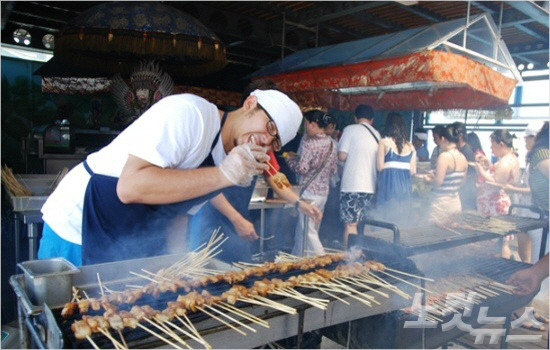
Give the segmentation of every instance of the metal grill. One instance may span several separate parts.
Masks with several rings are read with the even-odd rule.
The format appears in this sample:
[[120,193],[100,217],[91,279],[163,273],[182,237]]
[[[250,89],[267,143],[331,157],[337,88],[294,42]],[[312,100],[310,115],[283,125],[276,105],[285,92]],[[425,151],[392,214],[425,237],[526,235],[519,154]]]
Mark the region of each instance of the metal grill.
[[[435,313],[429,314],[441,319],[436,328],[404,328],[405,321],[418,321],[418,311],[411,310],[411,303],[404,309],[397,311],[353,321],[351,329],[345,324],[323,330],[323,335],[344,346],[348,345],[352,348],[438,348],[466,333],[457,328],[443,332],[440,324],[447,322],[454,317],[455,312],[463,313],[461,309],[442,315]],[[504,283],[511,274],[532,265],[520,262],[498,258],[478,258],[474,256],[466,256],[459,259],[431,261],[426,263],[425,268],[418,263],[419,268],[426,271],[426,276],[435,279],[435,282],[427,282],[424,287],[434,293],[425,295],[428,306],[434,298],[440,298],[449,293],[457,292],[470,289],[474,290],[489,282],[495,282]],[[483,327],[477,323],[477,316],[481,307],[489,307],[489,317],[508,317],[514,310],[527,304],[534,296],[519,296],[501,292],[497,295],[482,299],[481,303],[473,305],[470,317],[461,317],[465,322],[476,328]],[[504,328],[510,323],[508,318]]]
[[[548,218],[544,217],[539,213],[539,218],[532,218],[513,215],[499,216],[498,219],[513,224],[513,228],[501,233],[496,233],[482,227],[485,222],[488,226],[490,218],[479,217],[475,230],[458,227],[444,227],[431,224],[425,224],[403,229],[391,223],[366,219],[359,224],[359,232],[364,232],[365,237],[359,237],[358,240],[364,240],[364,246],[375,245],[381,245],[382,248],[398,250],[402,254],[409,256],[437,250],[449,248],[476,242],[490,240],[517,233],[543,228],[543,238],[542,242],[544,247],[548,233]],[[375,230],[365,231],[365,226],[374,226]],[[510,213],[514,209],[521,206],[511,206]],[[395,245],[395,247],[388,247],[388,243]]]
[[[310,289],[298,289],[301,293],[316,297],[320,297],[331,300],[331,320],[327,320],[328,309],[324,314],[315,315],[316,310],[311,310],[311,306],[289,298],[270,296],[270,298],[286,305],[294,307],[306,315],[311,314],[314,319],[311,323],[302,324],[303,330],[308,331],[313,327],[323,327],[328,325],[332,322],[338,323],[370,315],[398,309],[405,306],[408,301],[396,302],[395,298],[386,299],[376,298],[382,305],[370,308],[360,304],[356,306],[346,306],[335,299]],[[255,307],[239,302],[235,306],[241,308],[254,315],[275,323],[268,332],[273,333],[279,332],[288,336],[296,335],[297,331],[289,331],[289,325],[296,321],[296,315],[292,319],[286,318],[278,331],[274,329],[278,322],[282,322],[283,313],[261,307]],[[81,315],[77,313],[73,317],[62,319],[61,314],[61,308],[52,309],[55,320],[55,327],[59,327],[64,339],[63,348],[90,348],[90,343],[85,340],[77,340],[70,328],[75,319],[80,319]],[[149,348],[167,345],[141,329],[125,329],[121,332],[131,348]],[[188,315],[201,334],[206,336],[219,333],[221,338],[228,337],[221,334],[230,332],[227,326],[220,325],[203,313],[197,312]],[[411,260],[366,252],[367,259],[375,260],[383,263],[388,267],[405,272],[421,275]],[[141,305],[147,304],[156,309],[163,309],[168,301],[177,299],[177,294],[170,292],[162,293],[158,298],[147,297],[139,300],[136,304]],[[241,338],[244,340],[234,343],[221,343],[231,347],[251,347],[265,344],[269,338],[264,335],[253,333]],[[293,275],[305,273],[309,271],[295,271],[288,273],[251,278],[242,283],[248,287],[256,280],[276,278],[286,279]],[[92,338],[100,348],[112,348],[113,344],[104,335],[93,333]],[[412,289],[396,279],[380,274],[379,276],[391,284],[410,293]],[[231,286],[223,282],[205,288],[213,294],[220,294]],[[85,286],[87,291],[97,290],[97,280],[80,280],[80,286]],[[94,265],[83,267],[85,274],[90,277],[95,276]],[[418,280],[412,277],[400,276],[404,279],[419,284]],[[39,333],[38,329],[44,326],[36,325],[36,321],[30,326],[34,327],[33,332]],[[145,327],[158,332],[153,326],[143,323]],[[111,329],[111,335],[118,339],[117,333]],[[124,307],[119,307],[119,310],[128,310],[131,305]],[[324,317],[324,322],[316,326],[315,319],[323,321]],[[103,284],[108,283],[108,279],[102,277]],[[363,293],[368,289],[355,288]],[[173,320],[176,325],[181,326],[180,322]],[[46,347],[43,342],[37,347]],[[110,285],[111,289],[116,289],[115,285]],[[94,314],[90,308],[90,315]],[[279,336],[280,340],[286,336]],[[116,266],[117,262],[110,265]]]
[[[447,294],[463,291],[484,291],[479,288],[495,282],[504,284],[507,279],[515,272],[532,266],[526,263],[500,258],[487,258],[468,257],[458,260],[450,261],[440,264],[435,268],[427,272],[429,276],[435,278],[435,282],[426,283],[426,288],[436,293],[427,297],[427,306],[432,302],[431,298],[443,297]],[[456,307],[454,311],[440,315],[434,315],[442,320],[436,328],[418,329],[406,329],[402,327],[406,320],[416,319],[418,316],[401,312],[397,314],[400,320],[398,329],[395,334],[396,340],[395,348],[437,348],[443,346],[447,343],[466,334],[457,328],[444,332],[442,331],[441,324],[452,319],[455,313],[462,313],[463,309]],[[497,294],[491,295],[486,293],[486,298],[480,299],[480,303],[471,305],[471,316],[462,316],[463,321],[475,328],[480,328],[486,325],[477,323],[480,307],[488,307],[488,316],[493,317],[506,317],[503,327],[507,331],[501,341],[502,346],[510,324],[510,314],[515,310],[528,304],[537,292],[527,296],[520,296],[511,294],[494,287]]]

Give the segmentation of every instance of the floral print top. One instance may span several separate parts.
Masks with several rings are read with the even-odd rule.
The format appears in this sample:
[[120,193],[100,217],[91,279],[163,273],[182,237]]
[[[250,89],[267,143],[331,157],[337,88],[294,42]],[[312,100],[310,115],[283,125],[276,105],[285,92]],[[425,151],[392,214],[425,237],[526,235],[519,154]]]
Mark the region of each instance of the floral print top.
[[[314,136],[305,138],[303,144],[301,154],[291,158],[287,158],[286,162],[293,171],[300,175],[300,179],[299,183],[303,188],[310,180],[319,170],[322,164],[323,167],[313,181],[308,185],[307,190],[317,195],[328,195],[330,178],[337,170],[337,144],[331,137],[323,133]],[[329,154],[331,142],[332,144],[332,149]]]

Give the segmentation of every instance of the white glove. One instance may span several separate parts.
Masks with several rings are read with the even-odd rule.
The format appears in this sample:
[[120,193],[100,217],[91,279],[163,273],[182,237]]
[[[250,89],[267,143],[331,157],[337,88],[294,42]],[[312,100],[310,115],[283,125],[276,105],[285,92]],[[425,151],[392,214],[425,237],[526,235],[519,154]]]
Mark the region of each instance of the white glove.
[[221,163],[219,167],[222,173],[229,181],[238,186],[245,187],[250,185],[254,176],[262,174],[263,171],[268,169],[268,165],[264,163],[270,160],[270,158],[266,153],[267,149],[263,147],[249,143],[234,147],[227,156]]

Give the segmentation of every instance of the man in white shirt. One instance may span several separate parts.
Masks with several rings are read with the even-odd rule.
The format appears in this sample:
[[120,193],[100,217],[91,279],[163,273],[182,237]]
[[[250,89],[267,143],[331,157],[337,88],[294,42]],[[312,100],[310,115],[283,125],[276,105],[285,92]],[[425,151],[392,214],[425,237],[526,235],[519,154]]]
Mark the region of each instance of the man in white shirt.
[[374,111],[369,105],[359,105],[355,110],[354,115],[356,124],[350,125],[345,128],[339,141],[338,154],[338,159],[344,163],[340,196],[340,218],[345,226],[343,241],[343,245],[347,247],[349,234],[357,234],[357,224],[361,219],[366,217],[367,213],[371,206],[371,202],[375,193],[377,176],[376,161],[378,146],[381,135],[372,125],[374,121]]
[[186,94],[168,96],[155,104],[127,128],[106,147],[88,156],[87,160],[71,170],[48,199],[42,209],[45,224],[38,254],[39,258],[64,256],[77,265],[104,262],[162,254],[164,238],[162,231],[171,219],[218,194],[221,189],[232,185],[248,186],[254,177],[268,168],[264,162],[270,159],[265,152],[279,147],[294,138],[303,118],[299,107],[282,92],[271,90],[255,90],[245,101],[242,107],[229,113],[221,111],[213,104],[198,96]]

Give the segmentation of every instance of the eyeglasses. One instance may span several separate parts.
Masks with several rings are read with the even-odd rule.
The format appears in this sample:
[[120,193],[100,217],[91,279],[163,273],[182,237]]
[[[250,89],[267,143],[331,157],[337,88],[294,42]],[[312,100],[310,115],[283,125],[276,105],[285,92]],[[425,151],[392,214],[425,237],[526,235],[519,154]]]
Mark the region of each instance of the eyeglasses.
[[269,135],[274,137],[272,144],[273,151],[277,152],[281,150],[282,148],[282,144],[279,136],[278,133],[276,125],[273,119],[270,115],[265,108],[264,108],[259,104],[257,105],[264,111],[267,116],[269,120],[266,125],[266,128]]

